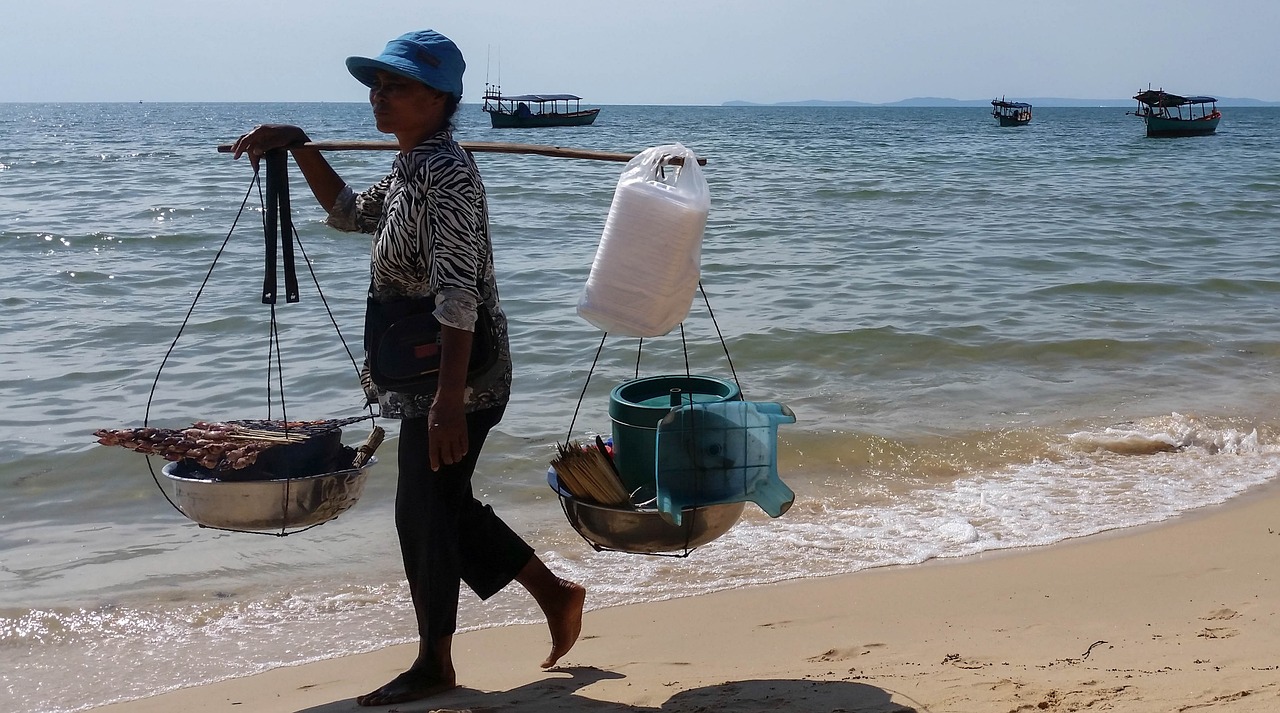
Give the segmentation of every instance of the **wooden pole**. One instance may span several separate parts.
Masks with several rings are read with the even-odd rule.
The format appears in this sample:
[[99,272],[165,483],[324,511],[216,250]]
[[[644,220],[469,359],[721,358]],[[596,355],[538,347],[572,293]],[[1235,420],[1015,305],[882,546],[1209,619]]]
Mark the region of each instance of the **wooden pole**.
[[[633,158],[636,154],[561,147],[557,146],[495,142],[465,142],[458,142],[466,151],[474,153],[498,153],[519,154],[618,162],[626,162]],[[312,141],[288,147],[290,149],[304,148],[325,151],[399,150],[399,145],[392,141]],[[219,153],[229,153],[233,150],[231,143],[217,146]],[[671,164],[678,165],[683,163],[682,157],[672,157]],[[699,165],[706,165],[707,159],[699,157],[698,161]]]

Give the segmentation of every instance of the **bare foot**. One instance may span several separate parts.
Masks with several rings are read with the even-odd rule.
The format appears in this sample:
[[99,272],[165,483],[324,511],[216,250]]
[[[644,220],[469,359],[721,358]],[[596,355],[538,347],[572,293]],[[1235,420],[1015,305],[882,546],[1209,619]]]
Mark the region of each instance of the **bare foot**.
[[550,668],[571,649],[580,635],[586,592],[585,588],[578,584],[567,580],[557,578],[557,586],[550,595],[539,601],[546,615],[552,638],[552,649],[548,656],[541,664],[541,668]]
[[383,706],[426,698],[456,688],[457,684],[452,676],[442,678],[439,674],[423,669],[411,668],[380,688],[370,693],[356,698],[357,704],[361,706]]

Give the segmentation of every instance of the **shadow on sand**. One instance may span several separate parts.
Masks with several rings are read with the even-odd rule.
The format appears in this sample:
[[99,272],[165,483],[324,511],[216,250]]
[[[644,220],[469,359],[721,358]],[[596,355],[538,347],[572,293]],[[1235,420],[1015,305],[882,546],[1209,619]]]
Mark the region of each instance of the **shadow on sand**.
[[361,708],[352,700],[339,701],[298,711],[302,713],[340,713],[393,711],[397,713],[494,713],[498,711],[518,711],[523,708],[574,713],[928,713],[924,710],[892,702],[890,692],[861,683],[778,679],[735,681],[678,692],[658,707],[634,706],[599,700],[576,694],[579,690],[600,681],[622,679],[624,675],[591,667],[565,667],[549,671],[569,676],[544,679],[509,691],[485,692],[462,688],[424,700],[381,707]]

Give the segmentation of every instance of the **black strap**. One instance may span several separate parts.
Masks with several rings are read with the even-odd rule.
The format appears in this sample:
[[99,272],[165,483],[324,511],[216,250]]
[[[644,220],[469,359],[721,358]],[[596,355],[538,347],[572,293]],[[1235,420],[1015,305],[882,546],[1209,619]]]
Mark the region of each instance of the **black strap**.
[[266,153],[266,207],[264,217],[265,264],[262,300],[263,304],[275,304],[277,291],[277,246],[282,246],[285,276],[286,302],[293,303],[299,302],[299,290],[296,273],[293,246],[293,231],[287,170],[288,153],[283,149],[277,149]]
[[287,168],[287,158],[282,155],[280,162],[278,196],[281,232],[284,239],[282,244],[285,273],[285,279],[286,299],[287,303],[295,303],[299,301],[299,288],[296,274],[293,248],[294,244],[294,228],[292,223]]
[[283,150],[275,150],[267,153],[265,157],[266,169],[266,205],[263,217],[264,224],[265,254],[264,280],[262,290],[262,304],[276,304],[277,286],[278,212],[277,176],[281,173],[281,163],[288,160]]

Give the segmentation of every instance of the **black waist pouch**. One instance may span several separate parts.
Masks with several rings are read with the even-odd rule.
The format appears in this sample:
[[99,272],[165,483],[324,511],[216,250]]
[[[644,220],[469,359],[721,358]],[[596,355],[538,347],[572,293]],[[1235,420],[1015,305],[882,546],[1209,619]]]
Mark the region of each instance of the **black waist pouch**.
[[[426,394],[434,393],[437,388],[441,353],[441,324],[434,315],[434,297],[412,298],[379,302],[370,293],[366,309],[364,339],[372,381],[381,388],[401,393]],[[468,367],[468,378],[482,374],[494,366],[499,358],[493,318],[482,302],[478,307]]]

